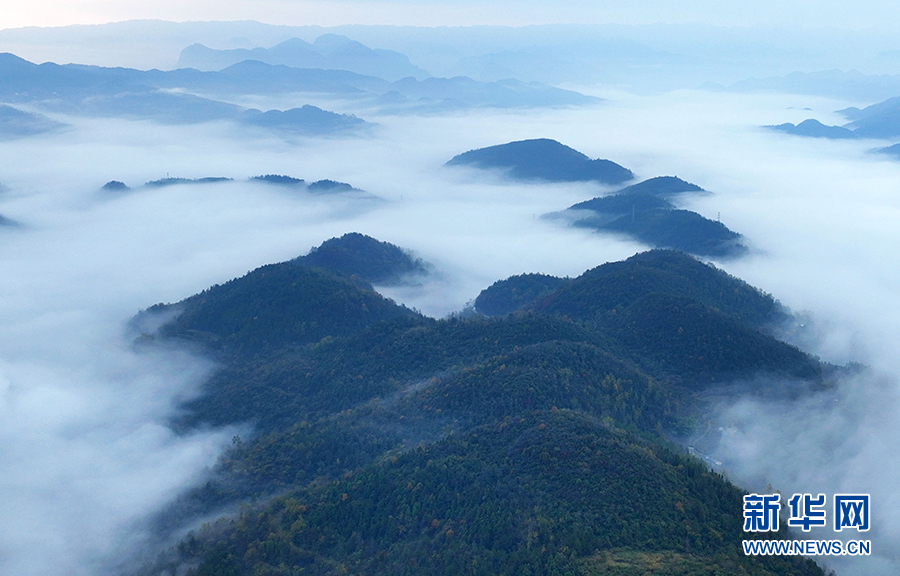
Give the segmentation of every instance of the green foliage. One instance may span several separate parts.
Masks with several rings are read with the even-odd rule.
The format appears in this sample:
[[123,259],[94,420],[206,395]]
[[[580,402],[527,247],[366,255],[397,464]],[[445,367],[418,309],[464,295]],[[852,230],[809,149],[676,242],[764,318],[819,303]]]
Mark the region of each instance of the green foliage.
[[500,316],[509,314],[527,304],[554,291],[566,282],[564,279],[542,274],[520,274],[496,282],[481,292],[475,301],[475,308],[477,312],[489,316]]
[[656,364],[660,369],[685,381],[724,380],[766,372],[791,376],[803,379],[817,379],[823,374],[820,364],[796,348],[751,328],[736,319],[685,297],[656,294],[649,294],[630,305],[620,314],[614,316],[615,333],[632,352],[643,359],[642,365]]
[[581,414],[560,410],[492,423],[424,447],[333,482],[287,493],[259,510],[247,510],[234,524],[216,527],[198,540],[200,564],[188,574],[412,574],[435,573],[499,574],[596,574],[604,550],[638,549],[646,557],[655,552],[670,555],[672,568],[708,569],[723,564],[745,574],[822,574],[809,560],[746,557],[734,554],[743,535],[740,522],[741,492],[691,458],[670,451]]
[[725,272],[683,253],[667,250],[652,250],[631,257],[624,261],[605,264],[590,270],[569,282],[549,298],[533,306],[534,310],[563,315],[585,321],[628,306],[645,296],[654,293],[685,297],[738,319],[757,329],[786,316],[781,306],[770,296]]
[[211,288],[176,305],[183,310],[175,320],[163,328],[163,335],[195,339],[227,352],[249,355],[287,343],[312,343],[329,336],[334,337],[360,330],[372,323],[390,318],[414,316],[414,313],[375,293],[325,271],[301,266],[288,262],[261,267],[240,278]]
[[[190,520],[238,502],[257,503],[180,543],[147,572],[167,570],[195,575],[404,574],[675,574],[820,575],[813,563],[798,558],[757,558],[740,555],[742,493],[698,460],[679,452],[662,439],[701,411],[700,393],[711,383],[768,372],[818,382],[824,368],[817,361],[759,330],[785,313],[772,297],[683,253],[657,250],[590,270],[573,280],[523,274],[491,287],[511,306],[526,302],[526,310],[502,316],[432,321],[379,297],[369,287],[295,261],[264,267],[183,301],[181,315],[160,330],[164,336],[192,337],[217,354],[223,368],[209,381],[205,395],[188,404],[182,427],[252,422],[256,437],[235,440],[206,485],[183,498],[156,522],[166,536]],[[376,260],[383,243],[361,238]]]
[[427,274],[428,265],[395,245],[377,240],[359,233],[350,233],[328,240],[318,247],[312,249],[308,255],[297,258],[293,262],[309,266],[325,268],[335,273],[348,277],[355,276],[369,283],[390,284],[399,282],[406,276],[416,274]]

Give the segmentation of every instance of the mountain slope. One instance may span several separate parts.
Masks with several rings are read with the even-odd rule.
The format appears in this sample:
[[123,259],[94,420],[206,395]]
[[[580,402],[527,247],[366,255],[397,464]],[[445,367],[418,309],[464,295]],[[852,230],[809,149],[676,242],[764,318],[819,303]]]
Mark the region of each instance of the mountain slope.
[[[757,393],[742,380],[764,372],[820,384],[826,366],[764,333],[765,325],[785,315],[776,301],[745,283],[682,253],[658,250],[592,269],[572,280],[525,274],[495,288],[510,303],[534,298],[519,311],[501,317],[431,320],[399,307],[362,286],[298,260],[267,266],[158,311],[176,314],[147,344],[190,337],[222,363],[201,397],[185,405],[181,428],[239,423],[254,425],[254,437],[236,440],[205,485],[182,498],[156,520],[161,539],[223,507],[244,503],[244,510],[186,538],[142,573],[229,574],[355,574],[485,573],[593,574],[602,554],[661,555],[661,569],[775,575],[823,574],[808,559],[744,557],[740,490],[662,440],[665,434],[680,435],[702,416],[705,392],[738,377],[731,394]],[[356,255],[395,254],[395,248],[358,234],[325,242],[313,255],[334,245],[363,246]]]
[[368,236],[357,233],[349,233],[340,237],[328,240],[318,247],[312,249],[308,255],[296,258],[294,263],[325,268],[341,275],[349,277],[354,276],[372,284],[401,284],[407,276],[428,274],[428,264],[422,260],[415,258],[397,246],[386,242],[381,242]]
[[511,178],[519,180],[540,180],[553,182],[596,181],[607,184],[618,184],[633,178],[631,171],[609,160],[597,159],[593,160],[581,153],[554,140],[546,139],[535,139],[514,142],[470,151],[456,156],[445,164],[449,166],[467,165],[485,169],[503,169]]

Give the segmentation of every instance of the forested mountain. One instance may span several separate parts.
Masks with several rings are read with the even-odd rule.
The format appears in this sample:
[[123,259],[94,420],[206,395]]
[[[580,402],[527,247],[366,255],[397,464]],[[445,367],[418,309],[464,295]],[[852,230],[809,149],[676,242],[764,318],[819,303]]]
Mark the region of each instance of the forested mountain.
[[631,171],[609,160],[601,159],[592,159],[580,152],[551,139],[533,139],[508,143],[470,151],[457,155],[445,164],[449,166],[467,165],[485,169],[501,169],[512,179],[557,182],[596,181],[607,184],[617,184],[633,179],[633,175]]
[[481,292],[474,302],[476,312],[489,316],[500,316],[509,314],[538,299],[553,292],[566,282],[564,279],[542,274],[521,274],[496,282]]
[[374,284],[397,284],[412,276],[422,276],[427,274],[430,265],[421,259],[415,257],[395,245],[377,240],[359,233],[350,233],[328,240],[305,256],[296,258],[293,262],[309,266],[324,268],[347,277],[355,277]]
[[[741,554],[741,491],[668,442],[704,419],[702,392],[740,378],[769,373],[821,387],[831,368],[766,334],[765,327],[787,314],[772,297],[683,253],[656,250],[592,269],[573,280],[526,274],[493,285],[479,298],[506,316],[431,320],[381,297],[358,278],[352,281],[308,264],[356,267],[371,254],[376,268],[403,250],[356,233],[326,242],[306,257],[261,268],[173,305],[157,305],[134,320],[139,328],[153,314],[176,315],[139,339],[144,346],[188,340],[221,362],[203,395],[186,405],[181,429],[210,424],[253,423],[255,435],[235,441],[206,485],[184,497],[155,521],[161,537],[228,504],[255,502],[238,515],[210,524],[158,558],[144,573],[229,574],[606,574],[610,557],[658,558],[659,573],[823,574],[813,562],[799,558],[749,557]],[[761,393],[744,387],[731,393]]]
[[621,189],[612,195],[594,198],[571,206],[563,212],[548,214],[548,218],[562,218],[574,226],[594,229],[599,231],[626,234],[653,247],[675,249],[702,256],[725,257],[738,257],[748,250],[741,242],[741,235],[729,229],[720,222],[711,220],[691,211],[678,209],[670,199],[683,194],[707,192],[698,186],[675,177],[665,176],[650,179]]

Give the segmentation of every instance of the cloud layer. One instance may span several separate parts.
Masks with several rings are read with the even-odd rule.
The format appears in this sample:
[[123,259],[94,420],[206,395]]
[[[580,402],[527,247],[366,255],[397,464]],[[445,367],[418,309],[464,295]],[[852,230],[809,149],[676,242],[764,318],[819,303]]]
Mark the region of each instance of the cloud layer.
[[[808,315],[803,344],[830,362],[863,361],[873,370],[845,381],[832,393],[793,405],[769,405],[754,401],[720,407],[730,429],[717,457],[735,479],[771,483],[784,492],[870,491],[877,504],[872,535],[880,558],[859,566],[897,572],[886,552],[900,541],[900,525],[888,518],[900,505],[895,480],[898,364],[894,359],[900,321],[900,274],[896,256],[899,164],[866,154],[867,143],[800,140],[762,130],[756,126],[803,119],[807,105],[822,116],[849,103],[788,96],[749,96],[678,92],[655,98],[627,97],[594,109],[515,113],[475,112],[450,116],[373,118],[382,128],[370,138],[311,140],[245,136],[228,126],[163,127],[141,122],[64,120],[76,127],[69,132],[0,145],[3,166],[0,214],[23,223],[20,229],[0,230],[0,253],[5,273],[0,281],[0,451],[4,456],[2,517],[18,519],[0,528],[1,571],[26,574],[90,574],[140,539],[140,520],[201,478],[234,431],[217,429],[179,437],[165,425],[182,399],[198,392],[210,365],[185,353],[136,354],[130,347],[124,324],[140,307],[177,300],[263,264],[295,257],[330,237],[354,230],[409,248],[438,267],[439,275],[421,286],[391,289],[386,294],[436,317],[458,310],[495,280],[526,271],[568,276],[643,249],[639,244],[539,219],[540,215],[610,191],[596,184],[513,184],[472,170],[443,168],[446,159],[470,149],[526,138],[552,137],[593,157],[608,158],[633,170],[639,179],[674,174],[714,193],[694,198],[687,207],[743,233],[754,254],[722,266]],[[378,203],[351,196],[315,196],[244,180],[265,173],[348,182],[383,199]],[[235,182],[106,193],[98,188],[112,178],[133,186],[168,175],[187,178],[230,176]]]

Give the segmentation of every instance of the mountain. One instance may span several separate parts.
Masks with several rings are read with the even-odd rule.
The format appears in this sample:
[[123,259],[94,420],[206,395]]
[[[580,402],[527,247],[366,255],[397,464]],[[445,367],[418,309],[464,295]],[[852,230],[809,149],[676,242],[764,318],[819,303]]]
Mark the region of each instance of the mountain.
[[404,283],[409,277],[427,275],[430,265],[393,244],[379,241],[371,237],[357,233],[349,233],[340,237],[328,240],[305,256],[295,258],[293,262],[303,265],[324,268],[343,276],[359,278],[369,283],[385,285]]
[[603,232],[625,234],[653,247],[678,249],[695,255],[732,258],[743,255],[748,250],[741,242],[741,235],[732,231],[720,222],[708,219],[692,211],[679,209],[666,198],[685,193],[705,192],[702,188],[675,177],[656,177],[622,189],[613,195],[600,197],[574,204],[564,211],[544,216],[548,218],[562,219],[574,226],[588,228]]
[[533,139],[513,142],[469,151],[456,156],[446,163],[447,166],[471,166],[484,169],[502,169],[510,177],[517,180],[533,180],[557,182],[595,181],[606,184],[618,184],[634,178],[631,171],[613,162],[603,159],[591,159],[582,153],[551,139]]
[[521,274],[496,282],[481,292],[476,299],[474,304],[476,312],[489,316],[501,316],[509,314],[534,301],[543,296],[550,294],[567,281],[565,279],[543,274]]
[[257,61],[272,65],[282,65],[294,68],[342,70],[393,80],[409,77],[423,79],[429,76],[428,72],[410,63],[409,58],[401,53],[389,50],[373,49],[344,36],[333,34],[322,34],[312,44],[295,37],[270,48],[215,50],[199,44],[194,44],[182,50],[177,64],[178,68],[191,68],[207,71],[217,71],[247,60]]
[[[300,68],[251,60],[240,61],[218,71],[186,69],[168,71],[76,65],[33,64],[11,54],[0,54],[0,76],[6,80],[0,87],[0,97],[3,101],[29,103],[60,113],[147,119],[171,123],[189,123],[219,120],[258,122],[258,111],[248,110],[227,102],[240,95],[309,93],[348,101],[359,108],[393,114],[422,113],[478,107],[524,107],[588,105],[601,101],[596,98],[539,83],[511,80],[480,82],[465,77],[435,78],[419,75],[401,77],[393,81],[345,70]],[[330,54],[363,61],[367,60],[351,40],[329,47]],[[295,130],[293,120],[270,120],[279,129]],[[343,114],[338,129],[343,130],[359,119]],[[308,105],[284,113],[309,116]],[[314,132],[317,120],[300,131]],[[274,110],[270,116],[280,116]]]
[[823,125],[815,120],[807,120],[795,126],[788,124],[766,127],[771,129],[798,135],[839,139],[862,138],[895,138],[900,136],[900,97],[894,97],[861,109],[852,107],[836,111],[851,121],[843,127]]
[[115,180],[109,181],[101,187],[101,190],[107,192],[123,192],[132,189],[123,182]]
[[868,75],[855,70],[846,71],[834,70],[824,70],[809,73],[796,71],[781,77],[753,78],[731,84],[727,89],[736,92],[767,92],[778,91],[793,94],[802,94],[833,97],[846,100],[871,101],[881,100],[900,93],[900,75]]
[[[801,557],[742,556],[742,491],[664,438],[705,423],[704,394],[736,380],[730,394],[787,393],[783,377],[820,387],[829,367],[766,334],[765,328],[786,313],[772,297],[684,253],[656,250],[595,268],[572,280],[525,274],[487,289],[527,304],[503,317],[431,320],[383,299],[366,286],[296,260],[267,266],[170,306],[160,305],[136,318],[134,326],[149,325],[148,314],[168,314],[161,328],[140,337],[143,346],[189,341],[219,359],[220,369],[206,385],[205,395],[186,404],[182,428],[242,422],[254,425],[256,433],[245,441],[237,436],[206,484],[181,498],[154,522],[164,541],[191,521],[243,502],[242,511],[205,525],[136,573],[244,574],[423,573],[596,574],[621,558],[654,565],[654,573],[741,573],[759,575],[822,575],[821,568]],[[362,246],[356,256],[396,254],[395,247],[353,233],[324,243],[312,256],[336,246]],[[759,374],[778,375],[766,384],[749,384]]]
[[[225,177],[206,177],[194,179],[175,177],[167,177],[162,179],[146,182],[144,186],[149,187],[158,188],[176,185],[187,184],[213,184],[233,181],[233,179]],[[108,189],[105,185],[104,189]]]
[[877,152],[890,155],[895,157],[900,158],[900,144],[896,144],[891,146],[882,148],[876,150]]
[[573,211],[586,211],[575,216],[577,222],[589,223],[603,220],[607,222],[622,216],[653,210],[670,210],[675,209],[675,205],[661,196],[645,194],[625,194],[617,193],[609,196],[598,197],[572,205],[566,210]]
[[689,297],[706,307],[717,310],[757,329],[786,320],[786,312],[774,298],[725,272],[684,253],[668,250],[653,250],[638,254],[620,262],[607,263],[592,269],[566,283],[550,299],[544,299],[537,309],[586,321],[614,310],[628,307],[650,294],[661,294],[673,297]]
[[691,211],[685,210],[676,210],[658,209],[622,216],[598,228],[589,222],[576,222],[576,225],[584,225],[606,231],[624,233],[654,247],[671,248],[702,256],[721,257],[737,257],[746,253],[747,249],[740,241],[741,235],[732,231],[720,222],[711,220]]
[[387,94],[394,94],[402,96],[402,100],[383,100],[383,105],[388,109],[416,111],[465,109],[474,106],[483,106],[499,108],[531,108],[545,106],[585,106],[603,102],[598,98],[584,95],[574,91],[557,88],[535,82],[527,83],[512,79],[490,82],[482,82],[461,76],[450,78],[430,78],[419,80],[411,77],[399,80],[389,85]]
[[900,97],[895,97],[867,107],[861,110],[857,108],[850,108],[838,111],[852,121],[845,127],[852,129],[855,134],[862,137],[875,138],[891,138],[900,136]]
[[838,139],[853,139],[860,136],[848,128],[837,126],[827,126],[816,120],[812,119],[808,119],[796,125],[789,123],[765,127],[769,129],[793,135],[819,138]]
[[0,105],[0,140],[20,138],[60,130],[67,125],[52,120],[43,115],[30,113],[5,105]]
[[646,195],[665,196],[674,195],[687,192],[704,192],[703,188],[674,176],[661,176],[648,179],[639,183],[628,186],[617,191],[616,194],[623,195]]
[[[5,81],[0,87],[0,98],[14,102],[29,102],[46,109],[67,114],[149,120],[171,124],[188,124],[224,120],[291,133],[314,134],[328,134],[359,129],[368,124],[355,116],[332,113],[310,105],[284,111],[274,110],[264,112],[172,89],[182,88],[190,82],[173,82],[172,78],[191,79],[203,74],[195,71],[186,75],[179,72],[142,71],[127,69],[110,69],[93,66],[59,65],[48,63],[36,65],[10,54],[0,54],[0,75]],[[31,129],[55,129],[56,123],[42,117],[28,117],[11,108],[3,107],[0,111],[0,129],[19,130],[27,124]]]
[[164,336],[200,341],[228,353],[255,353],[276,343],[280,346],[290,343],[306,344],[319,341],[327,336],[338,336],[358,330],[378,320],[412,315],[411,313],[366,288],[325,271],[288,262],[261,267],[240,278],[211,288],[204,292],[173,305],[163,305],[148,309],[149,313],[161,313],[173,308],[179,315],[161,331]]
[[271,184],[289,188],[301,189],[314,194],[338,194],[352,192],[369,196],[374,197],[355,187],[347,183],[326,179],[321,180],[308,183],[304,180],[284,175],[277,175],[270,174],[252,177],[248,181]]
[[292,133],[307,134],[333,134],[341,132],[352,131],[371,125],[363,120],[352,115],[334,113],[311,105],[305,105],[300,108],[295,108],[283,111],[271,110],[264,112],[253,109],[244,112],[239,120],[244,124]]

